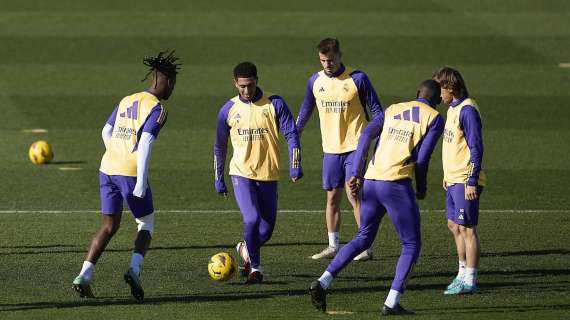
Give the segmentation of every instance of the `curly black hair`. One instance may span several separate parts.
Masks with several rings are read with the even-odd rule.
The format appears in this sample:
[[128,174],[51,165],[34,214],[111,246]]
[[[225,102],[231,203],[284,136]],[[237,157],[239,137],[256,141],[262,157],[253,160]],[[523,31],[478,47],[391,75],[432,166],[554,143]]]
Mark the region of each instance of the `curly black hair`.
[[143,64],[149,67],[149,70],[142,81],[145,81],[152,72],[156,70],[164,74],[168,77],[171,78],[175,76],[180,68],[181,63],[176,62],[180,59],[174,56],[174,49],[170,52],[166,51],[161,51],[157,56],[153,57],[145,57],[143,60]]

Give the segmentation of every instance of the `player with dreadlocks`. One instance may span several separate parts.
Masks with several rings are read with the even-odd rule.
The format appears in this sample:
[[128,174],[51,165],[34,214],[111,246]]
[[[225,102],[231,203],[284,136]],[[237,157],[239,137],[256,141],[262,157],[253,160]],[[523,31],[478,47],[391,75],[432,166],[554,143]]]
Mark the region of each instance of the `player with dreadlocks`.
[[109,242],[120,226],[123,207],[125,201],[136,219],[137,231],[130,267],[124,275],[124,279],[130,287],[131,293],[137,301],[142,302],[144,294],[140,279],[140,269],[146,252],[150,245],[154,222],[154,210],[151,191],[147,179],[148,165],[153,143],[167,120],[167,113],[160,100],[168,100],[173,91],[180,66],[173,52],[160,52],[157,56],[144,58],[143,63],[150,68],[143,81],[152,73],[152,82],[147,90],[124,97],[109,117],[102,131],[102,136],[106,151],[102,158],[99,175],[102,219],[102,225],[92,240],[80,273],[73,282],[72,289],[82,297],[94,298],[90,285],[94,267]]

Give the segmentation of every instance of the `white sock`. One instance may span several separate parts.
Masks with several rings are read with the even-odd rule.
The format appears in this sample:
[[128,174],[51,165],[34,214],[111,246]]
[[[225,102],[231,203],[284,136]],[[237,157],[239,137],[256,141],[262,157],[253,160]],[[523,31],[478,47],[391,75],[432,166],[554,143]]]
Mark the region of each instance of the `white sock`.
[[334,278],[333,277],[331,273],[327,271],[326,270],[318,280],[320,283],[322,288],[324,289],[328,289],[330,286]]
[[138,253],[133,253],[131,261],[130,268],[132,268],[134,272],[138,275],[140,274],[140,269],[144,259],[144,256]]
[[384,304],[388,307],[390,308],[394,308],[400,301],[400,299],[401,293],[395,290],[391,289],[386,299]]
[[95,265],[92,262],[88,261],[84,261],[83,264],[82,268],[79,275],[83,277],[87,280],[90,281],[92,277],[93,269]]
[[328,232],[329,246],[331,247],[338,248],[340,243],[340,239],[339,232]]
[[241,250],[240,254],[244,262],[248,263],[250,262],[249,257],[249,255],[246,243],[244,240],[243,245],[242,247],[241,245]]
[[466,267],[465,270],[464,283],[470,286],[473,286],[476,282],[477,269],[475,268]]
[[459,260],[459,267],[458,271],[457,278],[462,279],[464,278],[466,265],[466,261],[463,261]]

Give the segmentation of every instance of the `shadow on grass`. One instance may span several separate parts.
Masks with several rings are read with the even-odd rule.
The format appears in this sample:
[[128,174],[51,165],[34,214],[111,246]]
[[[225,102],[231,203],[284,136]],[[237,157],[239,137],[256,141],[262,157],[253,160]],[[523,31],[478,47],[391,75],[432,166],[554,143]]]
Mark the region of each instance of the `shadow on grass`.
[[[563,276],[570,275],[570,269],[519,269],[515,270],[506,271],[502,270],[482,270],[478,271],[478,275],[491,276],[511,276],[517,278],[523,276],[545,277],[546,276]],[[340,281],[389,281],[393,279],[394,275],[392,274],[382,274],[384,275],[354,276],[340,276],[336,279]],[[441,278],[448,278],[450,279],[456,275],[456,272],[440,272],[428,273],[414,272],[411,276],[412,279]],[[310,280],[313,280],[318,276],[314,274],[294,274],[296,275],[289,275],[296,278],[302,278]],[[447,286],[447,282],[444,286]]]
[[[143,304],[148,305],[158,305],[168,303],[182,303],[231,301],[235,301],[257,299],[269,299],[281,296],[302,296],[307,295],[307,302],[309,298],[308,288],[300,289],[268,290],[263,292],[251,293],[238,292],[206,295],[199,294],[193,295],[174,295],[176,294],[146,297]],[[102,297],[95,299],[83,299],[75,301],[57,302],[40,302],[5,304],[0,304],[1,312],[19,311],[45,309],[59,309],[116,305],[135,305],[140,304],[133,300],[126,298],[120,298]],[[371,293],[386,292],[390,289],[390,285],[378,285],[374,286],[339,288],[334,288],[328,292],[332,295],[337,294]],[[439,290],[445,286],[445,283],[437,284],[422,284],[410,285],[407,289],[420,291],[425,290]],[[527,285],[526,283],[506,282],[499,282],[480,286],[484,289],[489,288],[521,286]],[[445,313],[452,312],[446,309],[418,309],[424,311]],[[263,283],[267,285],[283,285],[288,283],[279,281]],[[484,307],[471,307],[476,311],[485,311]],[[561,309],[568,308],[570,305],[555,305]],[[255,287],[263,290],[263,284]],[[503,307],[489,307],[499,310]],[[508,306],[503,308],[516,308]],[[460,313],[464,312],[464,308],[462,308]],[[538,306],[532,306],[532,308],[538,308]],[[526,308],[522,306],[519,308]]]
[[523,256],[531,256],[554,255],[570,255],[570,250],[564,249],[548,249],[544,250],[536,250],[520,251],[498,252],[488,252],[480,254],[483,257],[500,257]]
[[79,164],[83,164],[87,163],[86,161],[76,160],[73,160],[69,161],[52,161],[47,164],[50,165],[64,165]]
[[444,314],[463,314],[486,313],[494,313],[517,312],[549,311],[564,310],[570,310],[570,304],[558,304],[554,305],[528,305],[506,306],[493,306],[477,307],[463,306],[460,308],[428,308],[414,309],[414,311],[431,315]]
[[[14,304],[0,304],[0,307],[7,309],[0,310],[0,312],[45,309],[51,309],[55,308],[60,309],[99,306],[134,305],[140,304],[132,299],[127,299],[123,298],[117,299],[106,297],[105,298],[87,299],[83,299],[75,301],[61,302],[41,302]],[[234,294],[214,295],[193,295],[171,296],[165,296],[149,297],[145,299],[143,304],[148,305],[153,305],[166,303],[195,302],[209,302],[228,301],[248,299],[265,299],[273,297],[268,294],[250,294],[246,295],[242,293],[232,293]]]
[[[67,245],[47,245],[45,246],[1,246],[0,249],[45,249],[52,248],[56,249],[59,248],[76,248],[74,249],[52,250],[15,251],[7,252],[0,252],[0,256],[17,255],[49,254],[74,253],[85,253],[86,249],[75,246]],[[201,249],[223,249],[232,250],[235,248],[235,244],[230,244],[195,245],[183,246],[154,246],[148,249],[151,251],[160,251],[164,250],[169,251]],[[290,246],[294,247],[301,246],[312,246],[323,245],[323,242],[296,242],[294,243],[270,243],[263,246],[266,247],[285,247]],[[105,252],[131,252],[133,248],[125,248],[123,249],[106,249]]]
[[77,246],[71,245],[64,245],[56,244],[54,245],[34,245],[14,246],[0,246],[0,249],[38,249],[57,248],[74,248]]

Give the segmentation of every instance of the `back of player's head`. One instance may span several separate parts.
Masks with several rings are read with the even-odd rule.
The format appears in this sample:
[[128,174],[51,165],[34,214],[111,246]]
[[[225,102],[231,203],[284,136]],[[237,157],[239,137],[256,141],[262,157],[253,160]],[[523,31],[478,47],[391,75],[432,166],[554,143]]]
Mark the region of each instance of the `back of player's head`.
[[322,40],[321,40],[317,46],[317,49],[319,53],[325,54],[332,53],[339,54],[341,53],[339,40],[335,38],[326,38]]
[[161,73],[167,77],[171,79],[175,78],[177,74],[181,64],[176,62],[180,59],[174,56],[174,50],[170,51],[172,52],[164,51],[159,52],[157,56],[145,57],[143,60],[143,64],[149,67],[149,70],[142,81],[145,81],[151,73],[157,71]]
[[434,107],[441,103],[441,88],[438,82],[434,80],[429,79],[421,82],[418,88],[416,98],[422,98],[427,99],[430,103],[430,105]]
[[234,79],[243,78],[253,78],[257,79],[257,69],[255,65],[253,63],[249,62],[242,62],[240,63],[234,67],[233,73]]
[[446,66],[445,66],[434,73],[432,78],[440,84],[441,88],[451,90],[454,96],[458,98],[462,98],[468,96],[468,91],[466,87],[465,82],[462,77],[460,73],[456,69]]

